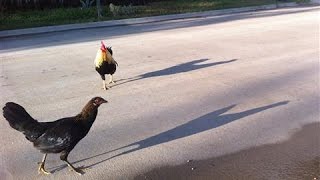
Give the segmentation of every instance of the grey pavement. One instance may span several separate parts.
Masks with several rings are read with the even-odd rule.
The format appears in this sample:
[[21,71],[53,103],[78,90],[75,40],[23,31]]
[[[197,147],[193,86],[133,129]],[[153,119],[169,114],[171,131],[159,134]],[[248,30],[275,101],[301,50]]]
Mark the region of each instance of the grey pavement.
[[[0,105],[11,100],[24,106],[31,115],[40,121],[50,121],[77,114],[87,101],[94,96],[102,96],[110,102],[100,108],[97,119],[88,135],[74,148],[69,157],[71,162],[75,162],[75,166],[89,167],[85,175],[81,177],[67,169],[59,159],[59,155],[49,155],[46,167],[54,174],[47,176],[37,174],[37,162],[41,160],[42,155],[18,132],[12,129],[4,119],[0,116],[0,179],[129,179],[157,167],[184,164],[188,159],[199,160],[221,156],[254,147],[285,141],[306,124],[319,121],[319,7],[298,7],[282,9],[183,19],[151,23],[122,26],[94,28],[14,37],[1,38],[0,57],[1,61],[0,80]],[[94,69],[93,61],[101,40],[113,48],[115,58],[120,65],[115,77],[117,83],[108,91],[101,90],[101,79]],[[261,168],[261,173],[276,173],[277,169],[265,172]],[[298,148],[318,148],[316,146]],[[308,155],[300,158],[312,158]]]

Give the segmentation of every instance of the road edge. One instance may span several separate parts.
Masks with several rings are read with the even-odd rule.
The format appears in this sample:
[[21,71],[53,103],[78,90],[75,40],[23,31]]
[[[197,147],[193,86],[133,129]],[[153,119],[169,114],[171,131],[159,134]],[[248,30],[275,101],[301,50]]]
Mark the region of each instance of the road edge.
[[50,26],[39,27],[33,28],[27,28],[23,29],[9,30],[0,31],[0,38],[4,38],[16,36],[29,35],[40,34],[45,33],[66,31],[73,30],[95,28],[106,27],[121,26],[137,24],[141,24],[157,22],[173,20],[182,19],[195,18],[221,15],[238,13],[254,11],[265,10],[270,10],[279,8],[290,7],[295,7],[300,5],[293,2],[291,3],[284,3],[268,5],[256,6],[237,8],[233,8],[227,9],[198,12],[178,14],[169,15],[153,16],[149,17],[135,18],[126,19],[95,22],[83,23],[62,25]]

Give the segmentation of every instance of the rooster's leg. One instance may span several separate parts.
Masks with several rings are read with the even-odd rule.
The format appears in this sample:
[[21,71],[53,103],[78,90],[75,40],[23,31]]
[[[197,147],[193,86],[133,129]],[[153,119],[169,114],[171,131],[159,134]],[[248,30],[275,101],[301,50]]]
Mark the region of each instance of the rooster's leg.
[[42,161],[42,162],[39,163],[39,167],[38,170],[39,174],[42,173],[47,174],[45,175],[52,174],[50,172],[46,171],[44,167],[47,154],[44,154]]
[[104,74],[100,74],[101,77],[103,82],[103,87],[101,87],[105,90],[109,89],[108,88],[106,84],[105,77],[105,75]]
[[107,81],[103,80],[103,89],[105,90],[109,89],[106,84],[106,82]]
[[113,75],[111,73],[109,84],[111,83],[115,83],[113,80]]

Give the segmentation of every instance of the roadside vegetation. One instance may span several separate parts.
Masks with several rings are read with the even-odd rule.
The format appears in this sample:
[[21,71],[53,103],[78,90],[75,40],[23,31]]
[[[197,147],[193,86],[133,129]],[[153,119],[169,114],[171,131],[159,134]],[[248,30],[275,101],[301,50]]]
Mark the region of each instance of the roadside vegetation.
[[[61,7],[51,8],[47,7],[43,8],[19,9],[20,10],[7,9],[1,10],[0,17],[0,30],[6,30],[24,28],[36,27],[54,25],[68,24],[88,22],[92,22],[109,20],[150,16],[172,14],[203,11],[220,9],[240,7],[262,5],[271,4],[275,4],[277,0],[169,0],[163,1],[159,0],[154,2],[143,3],[136,5],[129,4],[123,5],[118,5],[103,3],[101,4],[100,9],[101,16],[97,16],[97,9],[96,4],[92,1],[79,1],[79,7]],[[287,2],[291,0],[284,0]]]

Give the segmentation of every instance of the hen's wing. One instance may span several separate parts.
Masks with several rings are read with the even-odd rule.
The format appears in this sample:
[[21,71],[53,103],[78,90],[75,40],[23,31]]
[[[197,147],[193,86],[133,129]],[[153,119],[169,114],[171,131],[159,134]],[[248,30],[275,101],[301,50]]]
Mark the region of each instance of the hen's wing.
[[55,122],[53,126],[49,128],[34,142],[34,146],[41,151],[45,153],[58,153],[64,150],[71,150],[83,137],[83,131],[79,124],[74,122],[71,118],[65,118]]

